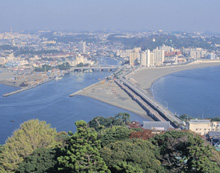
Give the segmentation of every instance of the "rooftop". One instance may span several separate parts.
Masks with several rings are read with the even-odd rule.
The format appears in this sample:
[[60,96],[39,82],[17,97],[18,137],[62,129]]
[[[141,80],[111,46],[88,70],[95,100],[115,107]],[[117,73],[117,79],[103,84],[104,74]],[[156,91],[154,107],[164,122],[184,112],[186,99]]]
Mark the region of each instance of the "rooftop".
[[169,121],[164,122],[156,121],[143,121],[143,127],[144,129],[159,130],[169,130],[167,129],[172,128]]
[[191,124],[194,123],[192,124],[197,123],[210,123],[210,120],[205,120],[193,119],[194,120],[190,120],[189,123]]

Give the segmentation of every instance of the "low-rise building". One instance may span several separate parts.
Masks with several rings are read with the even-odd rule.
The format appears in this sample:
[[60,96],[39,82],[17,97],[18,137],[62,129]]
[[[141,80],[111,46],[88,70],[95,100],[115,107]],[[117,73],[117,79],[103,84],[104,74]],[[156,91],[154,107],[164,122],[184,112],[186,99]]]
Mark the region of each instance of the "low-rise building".
[[146,129],[160,131],[166,131],[170,129],[171,128],[173,127],[171,126],[169,121],[164,122],[158,121],[143,121],[143,128]]
[[220,122],[207,120],[203,120],[193,119],[194,120],[190,120],[188,126],[189,130],[190,130],[197,133],[201,135],[205,135],[209,133],[211,131],[220,131]]

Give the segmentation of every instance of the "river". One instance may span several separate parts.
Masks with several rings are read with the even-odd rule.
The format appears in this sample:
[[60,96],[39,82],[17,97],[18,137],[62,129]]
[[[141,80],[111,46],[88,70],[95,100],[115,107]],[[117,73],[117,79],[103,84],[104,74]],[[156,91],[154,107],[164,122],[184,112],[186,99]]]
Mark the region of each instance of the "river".
[[[69,94],[73,93],[88,86],[97,82],[102,79],[111,74],[110,72],[95,72],[93,73],[72,73],[68,75],[64,76],[62,80],[52,81],[35,88],[7,97],[2,97],[2,94],[12,91],[16,90],[18,88],[2,85],[0,85],[0,131],[0,144],[3,144],[7,138],[11,136],[14,130],[18,129],[21,123],[28,120],[33,119],[37,119],[45,121],[51,124],[52,127],[57,129],[57,131],[74,131],[76,130],[74,122],[78,120],[83,120],[87,122],[97,116],[102,116],[106,117],[113,116],[120,112],[127,112],[131,114],[131,120],[135,120],[141,122],[145,119],[133,113],[105,103],[83,96],[79,96],[69,97]],[[116,60],[104,58],[101,62],[101,64],[110,64],[115,65],[119,63]]]

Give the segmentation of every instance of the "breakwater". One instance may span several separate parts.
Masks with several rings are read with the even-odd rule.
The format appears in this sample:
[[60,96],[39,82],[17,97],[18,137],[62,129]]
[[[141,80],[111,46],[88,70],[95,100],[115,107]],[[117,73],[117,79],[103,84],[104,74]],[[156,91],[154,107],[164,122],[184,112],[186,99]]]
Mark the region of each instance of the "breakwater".
[[44,81],[40,83],[35,85],[22,88],[18,90],[3,94],[2,96],[5,97],[7,97],[21,92],[31,89],[46,83],[54,79],[54,78],[50,79]]

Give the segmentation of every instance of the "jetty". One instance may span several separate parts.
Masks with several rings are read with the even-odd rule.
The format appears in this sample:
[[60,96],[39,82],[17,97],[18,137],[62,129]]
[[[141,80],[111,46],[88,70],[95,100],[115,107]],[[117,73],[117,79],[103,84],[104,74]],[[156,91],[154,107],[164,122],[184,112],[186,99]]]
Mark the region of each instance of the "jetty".
[[38,84],[26,87],[22,88],[18,90],[7,93],[2,95],[3,97],[7,97],[21,92],[34,88],[48,82],[54,79],[52,78],[53,79],[49,79],[42,82]]

